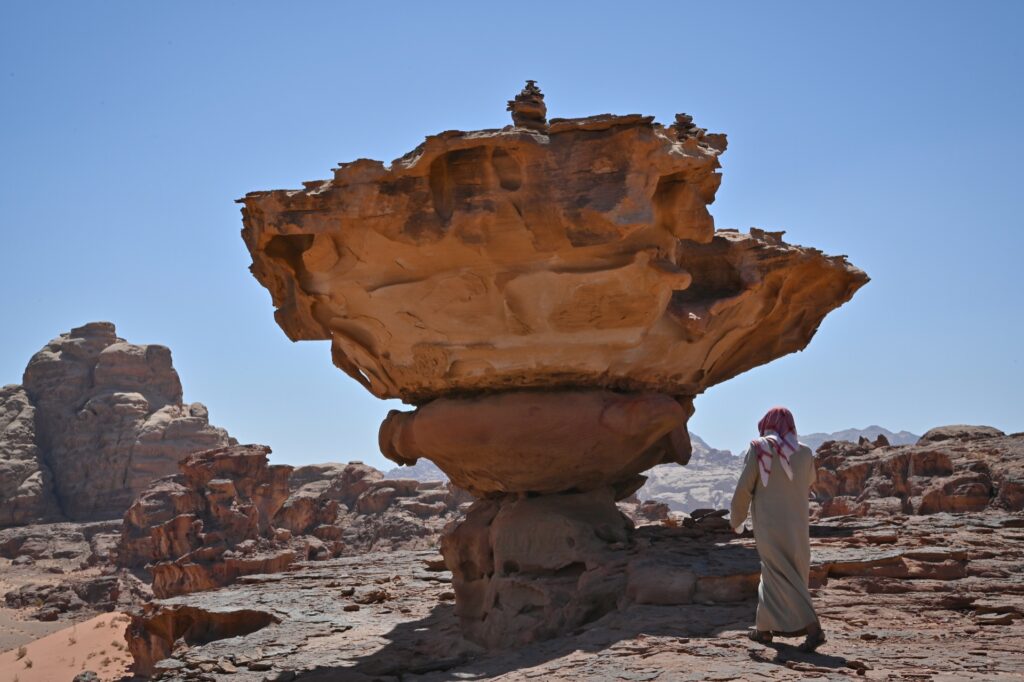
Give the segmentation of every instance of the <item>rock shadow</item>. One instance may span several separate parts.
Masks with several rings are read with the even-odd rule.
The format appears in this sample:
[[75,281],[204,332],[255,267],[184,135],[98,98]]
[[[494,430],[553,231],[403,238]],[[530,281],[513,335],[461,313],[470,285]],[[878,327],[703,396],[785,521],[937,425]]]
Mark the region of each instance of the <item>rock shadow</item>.
[[[303,682],[358,681],[393,679],[445,682],[450,680],[487,679],[519,670],[534,668],[578,652],[597,654],[605,651],[610,657],[630,655],[659,640],[662,647],[684,645],[690,649],[702,649],[704,640],[710,652],[724,633],[729,641],[741,638],[754,621],[756,593],[750,593],[745,581],[737,581],[734,594],[721,593],[722,602],[661,605],[630,605],[612,612],[561,637],[495,651],[486,651],[463,640],[453,605],[446,603],[439,604],[424,618],[399,624],[384,636],[390,643],[370,654],[351,661],[346,665],[325,667],[301,673],[295,679]],[[747,568],[756,558],[754,547],[714,547],[704,559],[714,564],[715,552],[740,560],[731,565]],[[728,586],[729,576],[725,566],[714,565],[715,571],[724,588]],[[621,664],[632,665],[626,658]]]
[[774,657],[757,650],[751,650],[750,655],[751,659],[761,662],[771,663],[799,671],[809,671],[811,667],[835,669],[848,668],[856,670],[864,665],[841,656],[831,655],[820,651],[814,652],[804,652],[799,650],[798,646],[775,641],[766,646],[775,651]]

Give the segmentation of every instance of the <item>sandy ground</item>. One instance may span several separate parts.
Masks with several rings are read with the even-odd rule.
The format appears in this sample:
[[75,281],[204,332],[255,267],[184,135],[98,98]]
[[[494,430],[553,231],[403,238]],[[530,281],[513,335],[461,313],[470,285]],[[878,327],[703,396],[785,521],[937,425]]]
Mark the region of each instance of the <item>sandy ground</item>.
[[25,644],[23,649],[16,649],[0,654],[0,682],[70,682],[76,674],[84,670],[91,670],[97,673],[100,679],[107,681],[118,680],[126,675],[131,659],[125,647],[124,633],[128,617],[119,613],[109,613],[66,627]]
[[44,622],[28,619],[25,611],[5,608],[0,608],[0,652],[5,652],[15,649],[21,645],[42,637],[66,627],[68,623],[56,622]]

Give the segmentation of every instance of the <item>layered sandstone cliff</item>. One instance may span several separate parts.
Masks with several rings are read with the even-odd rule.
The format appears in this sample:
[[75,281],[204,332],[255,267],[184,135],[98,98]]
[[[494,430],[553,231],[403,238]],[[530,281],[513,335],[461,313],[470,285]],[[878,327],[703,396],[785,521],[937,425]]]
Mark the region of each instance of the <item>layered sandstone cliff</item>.
[[56,337],[32,357],[24,373],[23,384],[0,388],[0,526],[59,520],[85,521],[120,517],[149,481],[176,471],[178,461],[193,452],[234,442],[224,430],[210,425],[206,408],[200,403],[184,404],[180,380],[172,365],[170,350],[164,346],[131,344],[116,335],[115,326],[108,322],[93,322]]

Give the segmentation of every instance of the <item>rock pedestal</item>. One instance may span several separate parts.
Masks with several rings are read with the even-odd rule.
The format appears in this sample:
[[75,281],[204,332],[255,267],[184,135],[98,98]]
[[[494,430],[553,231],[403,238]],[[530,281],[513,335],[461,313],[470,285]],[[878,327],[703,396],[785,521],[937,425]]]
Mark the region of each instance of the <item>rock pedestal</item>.
[[328,180],[306,182],[303,189],[252,192],[243,199],[243,238],[253,258],[252,273],[271,292],[277,322],[292,340],[330,339],[334,363],[379,398],[399,398],[417,409],[389,414],[379,433],[382,453],[405,466],[427,457],[456,483],[482,499],[444,542],[446,560],[457,577],[456,602],[468,636],[494,646],[557,633],[604,611],[616,588],[601,576],[629,531],[613,504],[643,484],[642,471],[661,463],[689,461],[690,445],[686,429],[694,397],[719,382],[806,346],[826,314],[848,300],[869,278],[842,258],[785,243],[781,232],[717,230],[707,207],[715,198],[726,137],[697,127],[684,113],[669,128],[639,114],[548,119],[544,95],[532,80],[508,105],[514,123],[501,129],[436,134],[390,165],[366,159],[341,164]]
[[457,614],[466,637],[487,647],[506,647],[554,636],[596,619],[613,610],[626,587],[625,551],[634,524],[616,508],[614,493],[609,487],[588,492],[537,496],[513,496],[476,501],[464,520],[442,539],[442,553],[453,576]]

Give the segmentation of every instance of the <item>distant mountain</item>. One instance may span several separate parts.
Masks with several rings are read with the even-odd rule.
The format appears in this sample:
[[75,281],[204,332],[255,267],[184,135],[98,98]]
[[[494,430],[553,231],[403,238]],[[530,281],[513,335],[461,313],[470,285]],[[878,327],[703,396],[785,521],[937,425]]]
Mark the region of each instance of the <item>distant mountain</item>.
[[393,468],[385,472],[385,478],[390,479],[414,479],[422,482],[429,481],[447,481],[448,477],[432,462],[425,458],[420,458],[414,466],[402,466]]
[[653,500],[666,503],[674,511],[689,512],[701,508],[727,508],[730,501],[742,467],[742,458],[735,456],[728,450],[719,450],[711,447],[697,435],[690,432],[693,451],[690,462],[685,466],[674,464],[662,464],[644,473],[649,479],[636,495],[642,500]]
[[893,432],[880,426],[874,425],[859,429],[848,429],[831,433],[820,433],[800,434],[799,440],[815,451],[822,443],[832,440],[839,440],[857,442],[862,435],[872,441],[876,439],[878,435],[884,435],[891,445],[910,445],[916,443],[920,436],[907,431]]
[[[659,465],[646,472],[647,482],[637,493],[638,499],[665,502],[673,511],[688,512],[701,508],[728,508],[743,464],[742,452],[739,457],[729,451],[713,448],[691,431],[690,435],[693,451],[690,462],[685,466],[674,464]],[[801,434],[800,440],[814,450],[827,440],[847,440],[856,442],[861,435],[873,440],[881,433],[894,445],[913,444],[920,437],[907,431],[893,432],[874,424],[863,429],[849,429],[832,433]],[[447,480],[445,475],[435,464],[422,457],[415,466],[409,467],[396,467],[384,473],[387,478],[412,478],[420,481]]]

